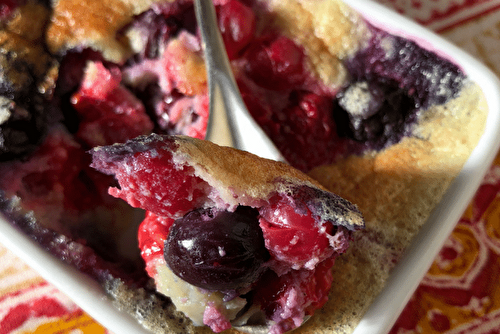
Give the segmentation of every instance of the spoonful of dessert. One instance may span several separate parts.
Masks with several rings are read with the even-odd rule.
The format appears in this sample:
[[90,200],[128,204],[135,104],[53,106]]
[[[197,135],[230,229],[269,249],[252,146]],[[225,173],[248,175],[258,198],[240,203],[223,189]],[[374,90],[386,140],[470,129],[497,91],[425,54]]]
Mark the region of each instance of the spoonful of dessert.
[[245,105],[235,81],[222,37],[218,27],[215,8],[211,0],[195,0],[194,3],[196,16],[202,39],[208,78],[210,111],[207,128],[206,139],[219,145],[232,147],[252,153],[264,158],[281,161],[285,161],[281,154],[269,138],[253,119]]

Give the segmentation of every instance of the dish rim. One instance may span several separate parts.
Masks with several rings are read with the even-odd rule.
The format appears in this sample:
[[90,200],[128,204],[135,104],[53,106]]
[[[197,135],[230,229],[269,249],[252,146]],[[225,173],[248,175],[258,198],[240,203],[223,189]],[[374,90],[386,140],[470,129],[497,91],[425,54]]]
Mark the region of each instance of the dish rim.
[[[382,334],[390,330],[446,240],[474,195],[497,153],[500,146],[500,131],[494,131],[500,127],[500,82],[494,73],[484,65],[461,49],[434,33],[398,13],[371,0],[343,0],[371,23],[397,35],[405,37],[415,41],[425,48],[429,48],[450,59],[464,70],[466,74],[482,88],[488,102],[488,115],[486,128],[479,142],[461,171],[448,190],[391,274],[382,291],[370,306],[355,329],[354,334]],[[54,285],[97,321],[110,330],[117,333],[150,334],[151,332],[141,325],[138,320],[127,313],[118,309],[96,281],[52,255],[0,215],[0,242],[36,271],[47,281]]]
[[475,194],[492,163],[500,147],[500,81],[494,73],[477,59],[442,37],[391,9],[371,0],[343,0],[371,23],[391,33],[413,40],[423,47],[431,50],[455,63],[466,73],[469,78],[480,86],[485,96],[488,107],[488,112],[485,130],[475,148],[464,165],[460,173],[454,180],[439,203],[433,210],[429,218],[414,238],[402,257],[391,273],[382,291],[370,305],[352,334],[381,334],[389,332],[430,267],[435,258],[450,235]]

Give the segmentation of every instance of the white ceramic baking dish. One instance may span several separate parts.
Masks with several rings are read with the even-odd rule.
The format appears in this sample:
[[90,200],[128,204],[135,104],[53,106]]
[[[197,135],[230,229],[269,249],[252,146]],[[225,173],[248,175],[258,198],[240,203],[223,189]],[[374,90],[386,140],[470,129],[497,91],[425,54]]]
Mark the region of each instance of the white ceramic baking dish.
[[[496,154],[500,143],[500,84],[495,75],[479,62],[471,57],[455,46],[413,22],[378,4],[368,0],[344,0],[375,25],[393,33],[415,40],[423,46],[446,56],[462,67],[469,77],[480,85],[486,95],[489,111],[486,129],[478,145],[468,160],[463,169],[403,257],[392,273],[384,289],[368,310],[355,330],[355,334],[370,334],[385,333],[389,331],[419,283],[475,193]],[[92,317],[114,333],[149,333],[133,317],[118,310],[107,297],[101,287],[92,279],[52,256],[5,220],[0,218],[0,242],[10,249],[48,281],[53,284],[68,296]]]

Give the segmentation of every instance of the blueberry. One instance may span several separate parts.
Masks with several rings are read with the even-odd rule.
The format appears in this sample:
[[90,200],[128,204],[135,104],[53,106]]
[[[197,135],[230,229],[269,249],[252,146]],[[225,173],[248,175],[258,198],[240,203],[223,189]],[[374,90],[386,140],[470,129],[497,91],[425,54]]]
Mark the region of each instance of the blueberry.
[[433,52],[421,47],[415,42],[398,36],[394,36],[384,31],[371,26],[372,36],[368,46],[346,61],[346,68],[354,81],[366,81],[394,85],[414,99],[417,108],[427,108],[432,105],[445,103],[449,99],[455,97],[463,86],[465,75],[458,66]]
[[188,283],[205,289],[225,291],[238,289],[255,282],[263,271],[263,265],[269,258],[269,254],[265,247],[262,230],[259,226],[257,210],[247,207],[238,207],[235,212],[223,211],[218,211],[214,209],[198,209],[190,212],[183,217],[175,221],[165,242],[164,256],[168,266],[174,273]]
[[44,51],[42,46],[25,39],[22,34],[1,31],[2,41],[0,48],[0,162],[24,157],[33,151],[43,139],[49,127],[49,123],[53,121],[58,117],[58,113],[48,106],[45,100],[47,92],[51,90],[52,86],[47,79],[54,62],[51,56]]
[[31,105],[23,106],[15,101],[4,96],[0,96],[0,161],[7,161],[13,159],[22,158],[30,154],[43,140],[49,126],[49,117],[53,117],[53,119],[58,119],[59,117],[57,112],[45,105],[40,96],[33,94],[30,98]]
[[392,144],[400,140],[407,132],[413,121],[416,109],[415,105],[416,101],[403,90],[399,88],[396,83],[382,82],[371,82],[363,81],[354,83],[337,96],[337,102],[334,114],[336,121],[339,135],[349,137],[357,141],[370,143],[375,149],[379,149],[388,144]]
[[431,106],[445,103],[451,98],[455,97],[462,87],[465,75],[456,65],[432,52],[422,48],[415,42],[398,36],[394,36],[384,31],[371,26],[372,37],[369,43],[352,57],[346,60],[345,65],[351,78],[351,84],[336,97],[334,115],[339,136],[354,139],[372,149],[381,149],[397,142],[404,136],[410,135],[413,125],[417,120],[419,110],[424,110]]

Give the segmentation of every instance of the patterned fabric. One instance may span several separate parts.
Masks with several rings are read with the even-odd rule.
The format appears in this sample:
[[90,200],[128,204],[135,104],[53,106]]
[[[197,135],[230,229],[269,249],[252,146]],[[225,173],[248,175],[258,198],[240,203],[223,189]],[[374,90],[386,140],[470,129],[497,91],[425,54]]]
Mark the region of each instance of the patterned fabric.
[[498,279],[500,275],[500,196],[500,156],[499,154],[477,193],[456,227],[435,259],[431,267],[407,305],[393,328],[390,334],[427,333],[448,333],[489,334],[500,333],[500,286]]
[[403,15],[409,17],[423,25],[438,32],[454,27],[458,27],[468,21],[482,16],[488,13],[500,9],[500,0],[408,0],[378,0],[378,2],[396,10]]
[[75,333],[82,334],[103,334],[110,333],[86,314],[67,297],[54,287],[45,281],[35,272],[4,247],[0,244],[0,334],[26,334],[30,333],[35,334]]
[[[457,333],[489,334],[500,333],[500,262],[500,158],[499,154],[477,193],[439,254],[392,329],[391,334],[426,333]],[[0,244],[0,334],[15,333],[110,333],[81,310],[69,299],[41,278]],[[500,0],[377,0],[381,3],[390,7],[439,33],[481,60],[500,75]]]
[[[430,333],[500,334],[500,263],[500,153],[496,158],[481,186],[452,233],[435,259],[431,267],[398,319],[390,334]],[[380,2],[393,7],[405,15],[437,31],[443,36],[476,57],[488,66],[498,75],[500,74],[500,0],[437,0],[433,1],[391,0],[380,0]]]

